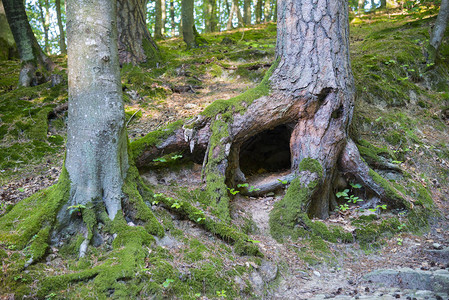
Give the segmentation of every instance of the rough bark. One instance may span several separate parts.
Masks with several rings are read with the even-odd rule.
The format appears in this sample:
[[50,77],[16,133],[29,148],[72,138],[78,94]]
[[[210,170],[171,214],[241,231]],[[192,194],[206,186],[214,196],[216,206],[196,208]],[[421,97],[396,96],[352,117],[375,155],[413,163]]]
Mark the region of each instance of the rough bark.
[[[387,199],[385,192],[370,176],[368,167],[364,165],[354,144],[348,136],[348,130],[354,108],[354,86],[349,57],[348,6],[346,0],[332,1],[299,1],[290,0],[279,2],[278,29],[276,54],[278,63],[269,80],[271,91],[252,99],[251,93],[242,95],[240,101],[219,103],[225,107],[214,111],[214,104],[201,115],[190,121],[163,142],[146,148],[138,155],[136,163],[140,168],[163,153],[189,149],[195,156],[200,152],[205,152],[203,167],[203,173],[212,202],[225,217],[228,199],[227,186],[233,187],[236,182],[245,182],[245,177],[240,168],[239,156],[242,145],[249,139],[266,130],[275,128],[281,125],[292,130],[290,140],[291,166],[290,174],[283,175],[288,182],[297,177],[303,187],[310,187],[310,195],[301,207],[311,216],[325,218],[335,208],[334,183],[343,175],[363,184],[371,192],[383,200]],[[309,161],[319,166],[320,171],[304,168],[304,164]],[[277,183],[265,182],[260,188],[265,190],[278,187]]]
[[64,26],[62,21],[61,4],[61,0],[56,0],[55,4],[56,6],[57,19],[59,31],[59,45],[60,51],[62,54],[66,54],[67,52],[65,40],[65,35]]
[[127,139],[124,124],[125,119],[122,98],[121,84],[119,72],[116,23],[116,2],[103,0],[83,1],[68,0],[67,5],[67,18],[69,97],[67,140],[67,149],[65,165],[71,180],[71,189],[69,205],[87,205],[93,202],[103,202],[111,220],[121,208],[122,188],[124,177],[128,168]]
[[0,60],[6,60],[11,59],[17,55],[17,48],[15,44],[13,36],[8,23],[2,1],[0,0]]
[[238,27],[244,26],[244,23],[243,18],[240,11],[238,0],[233,0],[232,3],[230,12],[227,24],[227,30],[229,30],[233,28],[233,21],[234,13],[237,17],[238,21]]
[[381,0],[380,3],[380,8],[386,8],[387,6],[387,0]]
[[244,8],[243,21],[245,25],[250,25],[251,23],[251,0],[244,0]]
[[55,64],[43,53],[35,37],[29,24],[25,10],[24,1],[4,0],[3,3],[9,25],[18,49],[20,58],[22,61],[22,68],[19,77],[19,86],[32,86],[40,84],[46,81],[49,77],[47,73],[55,68]]
[[147,0],[117,0],[117,18],[118,40],[119,59],[121,64],[129,63],[134,64],[146,63],[153,65],[160,61],[160,57],[159,50],[156,44],[153,40],[149,31],[146,25],[146,6]]
[[195,31],[194,16],[193,12],[194,8],[194,0],[183,0],[181,6],[182,23],[182,27],[183,39],[186,44],[188,48],[194,48],[199,47],[195,37]]
[[433,29],[429,43],[428,50],[428,61],[432,63],[434,62],[439,48],[442,42],[443,37],[446,30],[449,17],[449,0],[442,0],[439,13]]

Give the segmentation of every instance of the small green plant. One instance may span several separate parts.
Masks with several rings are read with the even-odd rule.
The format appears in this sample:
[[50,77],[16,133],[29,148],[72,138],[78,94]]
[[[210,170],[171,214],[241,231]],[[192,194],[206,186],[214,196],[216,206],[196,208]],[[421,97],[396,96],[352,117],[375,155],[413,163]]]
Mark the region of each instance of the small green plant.
[[162,282],[162,285],[164,288],[168,288],[174,280],[172,279],[167,278],[163,284]]
[[226,291],[224,290],[220,290],[222,291],[216,291],[216,295],[219,297],[224,298],[228,297],[226,295]]
[[403,239],[401,238],[397,238],[397,244],[401,246],[403,245]]
[[154,206],[159,204],[159,201],[158,200],[154,200],[153,202],[152,200],[152,205]]
[[47,295],[46,294],[45,299],[52,299],[58,295],[55,293],[51,293]]
[[195,296],[195,298],[200,298],[201,297],[201,293],[197,293],[193,296]]
[[406,227],[406,225],[407,224],[403,223],[401,224],[396,228],[399,230],[400,231]]
[[181,204],[179,202],[175,201],[171,206],[171,208],[179,209],[181,206]]
[[159,158],[153,159],[153,162],[167,162],[167,160],[166,159],[161,157],[162,158]]
[[284,185],[288,184],[288,180],[285,180],[277,179],[280,183]]
[[352,188],[359,189],[362,187],[361,185],[357,183],[358,184],[350,183],[350,185]]
[[347,204],[341,204],[343,205],[339,205],[339,210],[343,211],[343,212],[349,209],[349,205]]
[[375,212],[380,208],[384,210],[388,209],[387,208],[387,205],[385,204],[381,205],[378,205],[374,208],[368,209],[369,211],[374,212]]
[[21,192],[25,192],[25,189],[23,188],[18,188],[18,191]]
[[250,185],[247,183],[243,183],[245,184],[238,184],[237,187],[239,188],[243,187],[247,187]]
[[249,192],[258,191],[261,189],[259,188],[257,188],[253,186],[252,185],[249,189]]
[[228,188],[229,192],[233,195],[237,195],[235,194],[239,193],[239,191],[234,189],[235,188]]
[[153,195],[154,198],[162,197],[165,195],[161,193],[158,193]]
[[249,239],[246,241],[253,243],[259,243],[261,242],[257,240],[253,240]]
[[85,205],[79,204],[77,205],[75,205],[67,207],[67,210],[71,211],[70,212],[70,214],[77,213],[81,213],[83,209],[87,208],[86,207]]

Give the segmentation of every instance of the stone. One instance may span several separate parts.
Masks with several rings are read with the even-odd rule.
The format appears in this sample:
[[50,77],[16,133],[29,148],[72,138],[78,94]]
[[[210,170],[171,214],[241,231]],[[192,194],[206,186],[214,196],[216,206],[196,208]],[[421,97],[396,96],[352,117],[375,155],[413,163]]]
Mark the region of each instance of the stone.
[[258,272],[259,272],[264,282],[268,283],[272,281],[277,277],[278,269],[277,265],[271,261],[263,260],[259,268],[258,267]]
[[432,246],[434,249],[439,250],[443,249],[442,245],[438,243],[433,243]]
[[264,290],[264,282],[261,276],[257,271],[253,271],[249,276],[249,280],[254,289],[254,292],[259,295],[262,295]]

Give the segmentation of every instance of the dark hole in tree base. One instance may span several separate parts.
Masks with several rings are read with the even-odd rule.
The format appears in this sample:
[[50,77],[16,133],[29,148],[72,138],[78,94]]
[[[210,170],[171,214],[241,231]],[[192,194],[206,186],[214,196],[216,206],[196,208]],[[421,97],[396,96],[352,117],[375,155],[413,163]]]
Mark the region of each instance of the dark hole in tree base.
[[241,171],[247,176],[270,172],[277,172],[289,169],[291,168],[290,139],[292,131],[291,126],[285,125],[281,125],[273,129],[264,131],[250,138],[244,142],[240,149],[240,155],[239,159]]

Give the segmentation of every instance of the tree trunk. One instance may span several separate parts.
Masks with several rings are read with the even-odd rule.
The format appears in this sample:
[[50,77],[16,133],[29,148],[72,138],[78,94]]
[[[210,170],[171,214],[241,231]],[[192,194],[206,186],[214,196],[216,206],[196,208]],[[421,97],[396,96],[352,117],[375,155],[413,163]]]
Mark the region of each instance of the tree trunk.
[[161,0],[162,19],[162,26],[161,30],[162,36],[164,36],[166,32],[165,28],[166,24],[167,17],[166,10],[166,0]]
[[262,0],[254,0],[255,12],[256,24],[260,24],[262,19]]
[[381,0],[380,3],[380,8],[386,8],[387,6],[387,0]]
[[162,0],[156,0],[155,3],[155,18],[154,37],[156,39],[162,39],[162,21],[163,23],[162,14]]
[[251,25],[251,0],[244,0],[244,10],[243,21],[245,25]]
[[271,0],[265,0],[264,5],[264,20],[265,22],[269,22],[270,20],[270,8]]
[[109,216],[112,220],[121,208],[122,188],[124,177],[128,169],[127,138],[124,124],[125,120],[118,60],[116,21],[116,2],[103,0],[83,1],[67,0],[67,16],[69,100],[67,136],[67,149],[65,165],[71,180],[71,188],[69,205],[83,205],[87,207],[92,202],[104,203]]
[[233,27],[233,23],[232,25],[234,14],[234,13],[236,14],[238,21],[238,25],[239,27],[244,25],[244,23],[240,10],[239,5],[239,1],[237,0],[232,0],[232,3],[230,12],[227,24],[227,30],[231,30]]
[[234,0],[232,0],[231,9],[230,7],[228,18],[226,29],[229,30],[231,30],[233,28],[232,21],[233,23],[233,19],[235,8]]
[[150,65],[156,65],[156,63],[160,61],[160,55],[158,47],[151,37],[151,35],[146,25],[146,6],[147,0],[117,0],[117,19],[119,60],[121,64],[129,63],[134,64],[146,63]]
[[2,1],[0,0],[0,61],[5,60],[11,59],[17,56],[17,48],[11,31],[8,23]]
[[45,82],[49,77],[48,71],[52,71],[55,67],[55,65],[42,51],[35,37],[29,24],[25,10],[24,1],[4,0],[3,3],[9,25],[18,49],[20,58],[22,61],[22,68],[19,77],[19,86],[34,86]]
[[67,52],[65,40],[65,35],[64,28],[62,20],[61,7],[61,0],[56,0],[55,5],[56,5],[57,19],[59,31],[59,45],[60,51],[62,54],[66,54]]
[[[248,142],[266,131],[276,128],[281,131],[278,135],[288,135],[290,155],[290,174],[284,177],[289,181],[295,178],[280,206],[280,212],[274,215],[275,223],[298,223],[301,218],[313,217],[326,218],[336,205],[333,187],[335,182],[342,176],[361,183],[371,192],[381,199],[387,199],[385,192],[370,176],[368,167],[362,162],[357,149],[348,136],[348,130],[354,108],[354,86],[349,56],[348,4],[346,0],[331,1],[329,5],[324,2],[287,0],[279,2],[277,46],[276,51],[277,63],[271,77],[264,79],[258,88],[232,101],[222,101],[209,107],[197,118],[191,120],[159,146],[152,145],[135,154],[137,166],[142,166],[164,153],[190,149],[193,153],[204,152],[203,174],[211,200],[211,206],[219,212],[223,219],[229,219],[229,200],[228,187],[235,187],[236,182],[246,182],[246,176],[241,170],[242,163],[241,158]],[[282,184],[275,179],[261,187],[281,188]],[[292,204],[295,208],[293,212],[287,212]],[[293,219],[286,215],[294,213]]]
[[239,4],[239,0],[232,0],[236,3],[234,4],[237,17],[238,21],[238,25],[239,27],[243,27],[244,25],[243,18],[241,13]]
[[358,0],[358,10],[359,12],[364,10],[365,4],[365,0]]
[[46,0],[43,4],[42,0],[39,0],[38,3],[39,15],[43,30],[44,30],[44,46],[45,52],[46,54],[50,54],[49,35],[49,24],[50,26],[49,19],[49,5],[48,0]]
[[449,0],[442,0],[439,13],[433,29],[429,43],[428,50],[428,62],[434,63],[438,50],[442,42],[447,25],[449,17]]
[[170,21],[171,33],[171,37],[174,37],[176,34],[175,13],[174,0],[170,0]]
[[216,14],[216,0],[205,0],[204,4],[205,10],[205,17],[204,15],[205,21],[205,31],[208,32],[215,32],[216,30],[217,23]]
[[186,44],[188,48],[194,48],[198,47],[195,35],[194,12],[193,14],[194,6],[194,0],[183,0],[181,5],[182,27],[183,39]]

